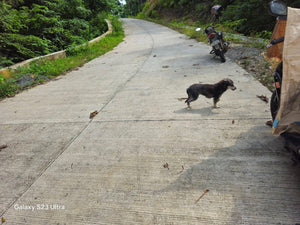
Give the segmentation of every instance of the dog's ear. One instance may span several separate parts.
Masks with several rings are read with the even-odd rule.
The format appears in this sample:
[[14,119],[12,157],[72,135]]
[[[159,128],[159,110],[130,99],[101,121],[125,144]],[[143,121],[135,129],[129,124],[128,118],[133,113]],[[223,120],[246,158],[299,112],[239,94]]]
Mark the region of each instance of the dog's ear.
[[231,79],[227,78],[223,79],[223,81],[224,81],[231,85],[234,85],[234,83]]
[[231,89],[232,90],[236,90],[236,86],[235,88],[234,83],[231,79],[225,78],[227,79],[224,79],[225,84],[226,82],[227,87]]

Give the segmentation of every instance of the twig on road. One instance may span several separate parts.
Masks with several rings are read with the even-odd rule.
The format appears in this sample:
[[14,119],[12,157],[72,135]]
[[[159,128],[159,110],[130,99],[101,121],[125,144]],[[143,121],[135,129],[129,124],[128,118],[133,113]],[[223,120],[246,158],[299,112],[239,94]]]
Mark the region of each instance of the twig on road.
[[202,195],[195,201],[195,204],[207,193],[210,191],[207,189],[206,189]]

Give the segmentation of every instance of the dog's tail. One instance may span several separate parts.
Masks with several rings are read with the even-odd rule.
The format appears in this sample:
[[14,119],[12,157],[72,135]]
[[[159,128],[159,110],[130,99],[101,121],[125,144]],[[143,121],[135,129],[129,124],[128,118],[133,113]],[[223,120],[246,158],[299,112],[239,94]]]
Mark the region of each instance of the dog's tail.
[[177,98],[179,102],[180,101],[186,100],[185,103],[187,100],[189,98],[184,97],[186,98]]

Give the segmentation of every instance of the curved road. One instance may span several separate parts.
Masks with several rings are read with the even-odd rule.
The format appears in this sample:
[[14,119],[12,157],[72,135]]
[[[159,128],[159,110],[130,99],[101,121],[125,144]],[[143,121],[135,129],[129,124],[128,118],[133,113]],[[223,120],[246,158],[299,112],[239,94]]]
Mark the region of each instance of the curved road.
[[[0,102],[0,145],[7,144],[7,148],[0,150],[0,216],[6,220],[5,224],[28,224],[32,225],[49,224],[71,225],[94,224],[286,224],[300,223],[300,177],[299,168],[293,167],[289,155],[284,151],[280,140],[271,135],[271,129],[263,124],[270,119],[269,106],[255,96],[262,95],[270,96],[270,92],[231,60],[223,63],[209,55],[210,47],[160,25],[133,19],[125,19],[124,24],[126,39],[112,51],[92,61],[81,68],[44,85],[39,86]],[[186,88],[196,82],[214,83],[226,77],[232,79],[237,87],[237,91],[227,91],[222,97],[217,109],[212,108],[212,100],[200,96],[198,100],[192,103],[193,110],[186,109],[186,105],[176,99],[186,96]],[[95,110],[99,112],[93,119],[89,119],[89,114]],[[210,190],[200,199],[205,190]]]

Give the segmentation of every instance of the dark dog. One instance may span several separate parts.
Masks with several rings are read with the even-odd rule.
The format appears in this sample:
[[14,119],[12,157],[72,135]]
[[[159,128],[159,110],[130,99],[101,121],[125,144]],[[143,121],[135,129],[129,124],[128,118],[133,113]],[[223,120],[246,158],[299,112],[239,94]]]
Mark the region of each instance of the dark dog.
[[218,101],[219,101],[221,96],[225,91],[229,89],[234,90],[236,89],[232,80],[230,79],[224,79],[215,84],[203,84],[199,83],[191,85],[187,90],[188,97],[185,102],[188,106],[188,108],[192,108],[190,106],[190,102],[197,100],[199,94],[203,95],[208,98],[213,98],[214,106],[214,108],[218,107],[216,105]]

